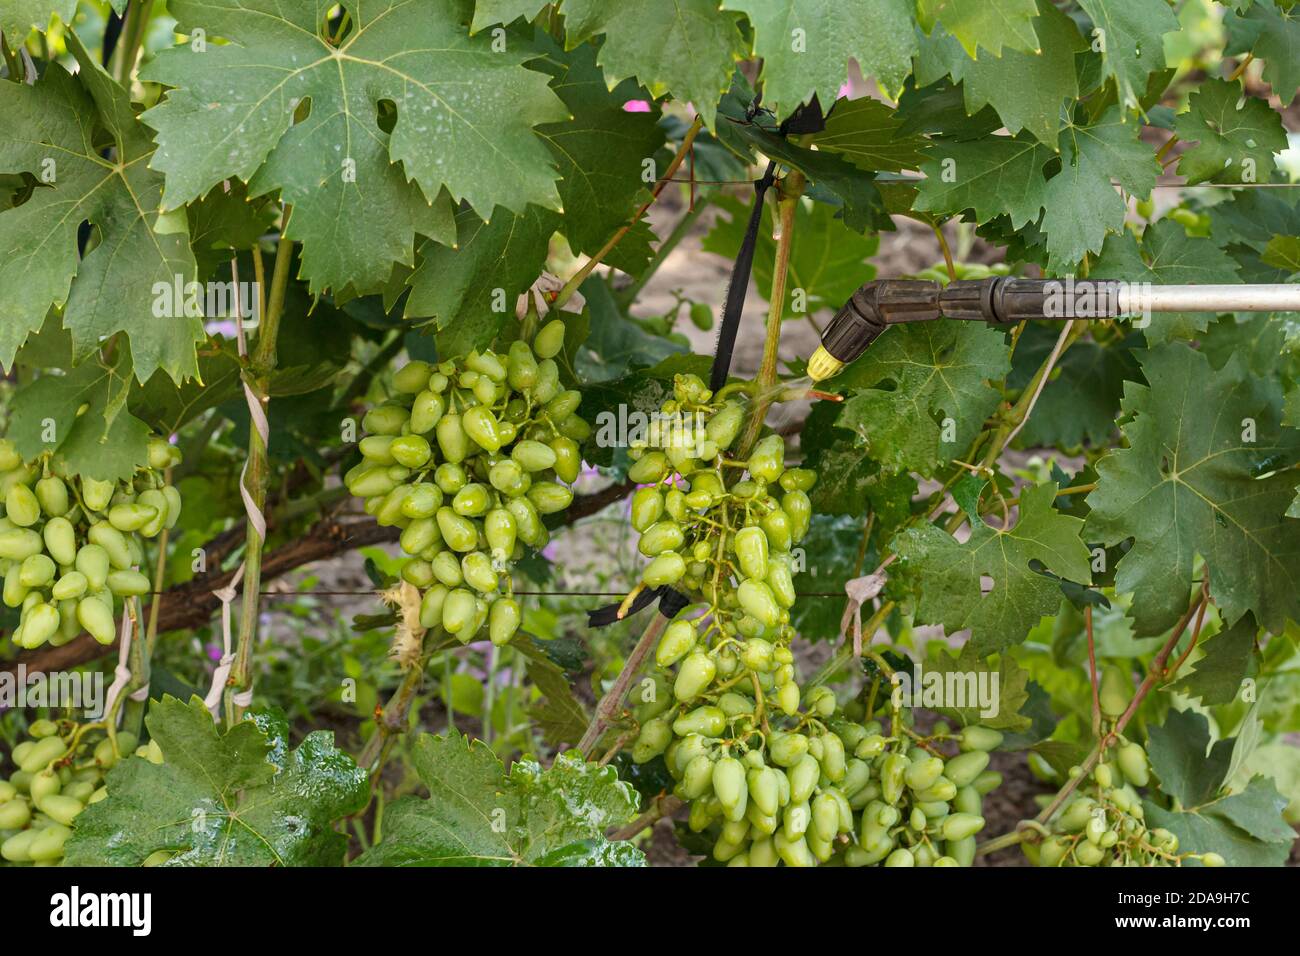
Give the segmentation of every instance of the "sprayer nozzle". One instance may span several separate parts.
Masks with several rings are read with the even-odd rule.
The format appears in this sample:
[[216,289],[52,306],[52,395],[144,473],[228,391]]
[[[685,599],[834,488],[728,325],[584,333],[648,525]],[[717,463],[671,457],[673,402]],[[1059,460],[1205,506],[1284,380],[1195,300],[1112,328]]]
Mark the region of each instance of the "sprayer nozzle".
[[835,375],[844,367],[844,363],[836,358],[823,346],[819,346],[809,360],[807,367],[807,373],[814,382],[822,381]]

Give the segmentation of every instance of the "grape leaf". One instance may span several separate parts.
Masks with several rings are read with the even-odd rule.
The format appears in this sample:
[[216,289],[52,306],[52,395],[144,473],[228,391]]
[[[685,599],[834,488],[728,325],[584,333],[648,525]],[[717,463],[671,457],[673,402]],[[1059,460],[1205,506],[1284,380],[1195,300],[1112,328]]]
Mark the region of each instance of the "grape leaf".
[[1238,774],[1235,782],[1239,782],[1243,776],[1249,778],[1258,775],[1271,779],[1281,794],[1289,799],[1288,806],[1283,815],[1288,822],[1295,822],[1300,815],[1300,747],[1279,741],[1265,745],[1254,751],[1246,761],[1243,772]]
[[1043,207],[1046,183],[1043,167],[1053,153],[1029,137],[990,136],[973,141],[936,143],[926,151],[926,160],[920,167],[926,178],[919,183],[915,209],[942,215],[956,215],[969,208],[975,212],[975,221],[982,223],[1006,215],[1014,228],[1038,221]]
[[1033,52],[1040,47],[1033,23],[1038,14],[1036,0],[918,0],[918,16],[927,32],[932,29],[936,18],[962,45],[971,58],[977,58],[977,47],[982,47],[995,57],[1003,55],[1003,47]]
[[[1090,274],[1093,278],[1111,278],[1133,283],[1148,282],[1155,284],[1231,284],[1239,281],[1236,263],[1209,238],[1188,236],[1181,224],[1169,219],[1163,219],[1146,227],[1140,248],[1131,232],[1108,236]],[[1134,318],[1134,326],[1143,328],[1147,343],[1154,345],[1182,338],[1194,338],[1208,328],[1213,313],[1155,313],[1140,320]]]
[[1180,812],[1167,810],[1148,800],[1144,801],[1145,822],[1150,827],[1163,827],[1178,836],[1180,852],[1214,852],[1222,856],[1227,866],[1282,866],[1288,857],[1291,844],[1282,841],[1266,842],[1256,839],[1232,823],[1232,816],[1248,815],[1249,819],[1260,819],[1272,813],[1281,819],[1279,805],[1285,806],[1286,798],[1277,793],[1272,783],[1256,777],[1251,789],[1245,794],[1229,796],[1211,807],[1219,812],[1198,811]]
[[533,285],[544,266],[551,237],[560,224],[560,216],[548,210],[529,205],[521,215],[500,207],[486,224],[470,209],[463,209],[456,217],[458,240],[454,247],[428,240],[422,245],[416,268],[407,281],[411,290],[404,313],[408,319],[433,320],[439,332],[439,354],[458,355],[486,345],[495,337],[506,317],[513,317],[517,297]]
[[1147,751],[1162,791],[1177,799],[1179,807],[1167,811],[1148,799],[1144,806],[1148,826],[1162,826],[1179,836],[1180,852],[1218,852],[1230,866],[1281,865],[1296,834],[1281,817],[1287,801],[1266,778],[1254,777],[1241,793],[1229,794],[1223,788],[1230,773],[1236,739],[1219,740],[1211,746],[1207,717],[1195,712],[1170,710],[1163,725],[1151,727]]
[[906,0],[724,0],[724,8],[746,13],[754,30],[754,54],[763,61],[764,104],[783,118],[816,95],[823,106],[833,103],[847,78],[849,58],[856,59],[864,76],[875,77],[886,94],[898,91],[910,71],[916,44],[912,5]]
[[[553,77],[552,87],[573,116],[567,122],[539,125],[538,132],[552,147],[561,177],[559,191],[564,213],[563,230],[573,252],[595,255],[615,231],[629,222],[641,201],[650,197],[643,177],[644,163],[662,147],[665,138],[655,113],[628,113],[622,108],[626,101],[649,96],[630,79],[609,90],[597,65],[595,46],[586,43],[566,54],[547,40],[543,47],[547,57],[530,65]],[[649,244],[641,243],[640,266],[649,259]],[[626,239],[615,248],[625,252]],[[633,263],[624,258],[623,267]]]
[[669,92],[675,99],[691,102],[710,130],[715,127],[716,104],[730,83],[735,61],[747,53],[739,28],[740,14],[720,10],[717,0],[676,0],[669,9],[656,0],[562,0],[561,9],[565,16],[566,42],[571,47],[601,33],[606,36],[597,59],[611,85],[628,77],[635,77],[657,97]]
[[[982,520],[975,522],[968,540],[959,543],[944,530],[929,524],[908,529],[896,537],[894,549],[900,558],[899,573],[910,581],[918,581],[917,622],[942,625],[948,635],[970,628],[972,650],[984,656],[1022,642],[1042,618],[1056,614],[1062,597],[1058,580],[1036,569],[1035,564],[1076,583],[1088,584],[1091,580],[1089,551],[1080,536],[1084,521],[1054,510],[1055,482],[1024,487],[1015,524],[1008,528],[994,528]],[[981,584],[984,577],[992,578],[987,592]]]
[[414,744],[413,762],[430,795],[428,800],[410,796],[399,799],[386,811],[383,840],[359,857],[355,865],[368,866],[645,866],[645,856],[631,844],[605,840],[604,830],[629,821],[637,810],[638,798],[631,786],[618,780],[615,769],[585,762],[573,752],[560,754],[546,771],[534,759],[520,759],[506,773],[499,759],[486,744],[451,732],[445,736],[421,735]]
[[585,280],[579,290],[585,298],[590,331],[576,351],[574,366],[575,379],[581,383],[608,382],[626,375],[635,367],[640,368],[651,366],[688,350],[684,345],[649,333],[623,312],[604,277],[592,275]]
[[1205,642],[1201,648],[1204,655],[1195,662],[1191,671],[1182,681],[1181,692],[1194,699],[1198,699],[1207,706],[1232,703],[1241,694],[1243,681],[1258,675],[1259,657],[1256,645],[1257,627],[1251,615],[1244,615],[1236,624]]
[[333,829],[333,822],[362,809],[368,797],[368,774],[333,745],[333,732],[313,731],[293,751],[286,748],[290,728],[282,716],[259,715],[221,733],[197,696],[187,704],[166,695],[152,703],[145,724],[165,756],[161,766],[134,756],[119,762],[108,774],[109,797],[83,811],[67,845],[66,862],[74,866],[138,866],[156,850],[171,851],[170,865],[229,866],[307,866],[342,865],[348,839]]
[[[301,271],[314,292],[325,288],[373,291],[389,276],[394,263],[411,264],[416,232],[430,235],[428,206],[462,198],[484,219],[499,205],[520,214],[529,202],[558,209],[557,176],[548,149],[531,127],[569,115],[542,75],[521,66],[534,54],[521,45],[497,52],[488,36],[468,38],[458,16],[459,0],[383,0],[352,11],[354,27],[336,50],[321,33],[325,0],[176,0],[169,7],[184,34],[202,28],[231,42],[195,51],[189,43],[164,50],[141,71],[144,78],[173,87],[164,101],[143,115],[157,131],[158,150],[152,165],[166,174],[165,205],[171,209],[199,197],[225,178],[247,180],[251,196],[277,191],[293,209],[284,233],[303,244]],[[379,103],[385,99],[397,105],[391,134],[380,127]],[[294,124],[295,113],[304,100],[310,100],[310,115]]]
[[865,353],[832,382],[837,388],[850,394],[836,425],[854,431],[865,446],[864,451],[889,471],[913,470],[929,477],[955,457],[962,455],[1000,399],[1000,392],[987,383],[1001,381],[1010,367],[1002,332],[973,323],[955,322],[932,322],[891,326]]
[[546,6],[549,0],[475,0],[471,32],[476,33],[488,26],[496,24],[508,24],[519,18],[531,20]]
[[248,199],[246,186],[235,180],[228,192],[220,186],[215,187],[205,196],[189,205],[187,210],[190,226],[190,243],[197,265],[197,273],[201,280],[211,278],[219,268],[225,281],[230,279],[229,265],[233,251],[251,249],[262,235],[269,231],[275,214],[275,208],[270,202]]
[[[963,726],[980,725],[1009,732],[1024,732],[1032,726],[1031,718],[1021,713],[1029,698],[1029,672],[1019,665],[1010,654],[999,654],[996,667],[991,667],[970,641],[956,654],[949,653],[943,640],[931,640],[925,646],[927,657],[919,665],[923,671],[919,687],[913,684],[912,693],[920,692],[923,701],[928,687],[956,687],[978,691],[986,690],[997,696],[990,701],[967,699],[965,706],[956,706],[956,701],[944,697],[943,704],[935,709]],[[943,681],[937,685],[930,684],[930,673]]]
[[908,472],[889,473],[883,470],[880,464],[868,456],[864,455],[854,433],[846,429],[834,427],[838,409],[832,402],[821,402],[814,405],[800,434],[800,450],[803,456],[803,467],[818,471],[819,479],[809,494],[815,512],[821,514],[862,515],[865,504],[869,506],[875,534],[889,534],[910,516],[910,501],[916,490],[916,482]]
[[1300,86],[1300,11],[1293,3],[1284,8],[1267,0],[1258,0],[1243,14],[1246,22],[1258,28],[1258,37],[1252,45],[1252,51],[1258,59],[1264,60],[1263,78],[1271,85],[1273,94],[1278,97],[1283,108],[1290,104]]
[[12,49],[25,39],[33,29],[45,32],[55,14],[65,24],[71,24],[77,5],[75,0],[0,0],[0,28]]
[[868,96],[852,100],[845,98],[837,101],[827,118],[824,130],[814,136],[812,141],[821,150],[838,153],[858,168],[868,171],[899,171],[919,168],[925,139],[917,134],[903,135],[900,130],[901,122],[894,109]]
[[1150,75],[1166,66],[1162,36],[1180,29],[1180,24],[1166,0],[1080,0],[1080,5],[1094,23],[1093,41],[1100,42],[1102,58],[1106,73],[1115,80],[1121,105],[1128,108],[1139,107]]
[[[1240,352],[1251,371],[1258,375],[1271,375],[1280,370],[1294,380],[1300,380],[1300,356],[1287,351],[1287,325],[1268,312],[1240,315],[1229,314],[1222,316],[1199,337],[1201,350],[1207,355],[1212,366],[1217,369],[1222,368],[1236,353]],[[1285,424],[1296,424],[1286,420],[1284,415]]]
[[[70,31],[67,44],[81,66],[77,79],[53,63],[34,87],[11,83],[0,103],[0,126],[8,131],[0,145],[0,170],[29,172],[42,184],[26,203],[0,213],[0,366],[8,367],[27,334],[40,328],[52,304],[62,306],[78,360],[100,347],[102,339],[124,329],[130,337],[136,372],[142,382],[161,366],[177,381],[195,374],[195,345],[203,339],[202,322],[193,316],[157,317],[153,311],[155,283],[189,282],[195,278],[195,263],[184,232],[155,229],[163,180],[148,168],[153,151],[143,127],[136,122],[126,95],[89,56]],[[100,242],[79,261],[78,230],[84,220],[95,226]],[[96,117],[112,137],[114,161],[100,155],[104,144],[93,137]]]
[[1042,49],[1035,53],[1008,49],[999,57],[970,58],[956,39],[938,26],[921,46],[916,69],[918,84],[927,85],[946,75],[962,86],[966,112],[973,116],[986,106],[992,106],[1013,135],[1025,129],[1046,146],[1056,149],[1063,120],[1063,105],[1079,96],[1079,87],[1073,56],[1089,47],[1072,20],[1049,3],[1042,3],[1034,25]]
[[[845,583],[854,576],[863,537],[863,525],[860,506],[855,515],[814,514],[807,533],[798,546],[806,559],[803,568],[794,576],[798,593],[794,606],[790,610],[790,623],[802,639],[808,641],[831,641],[839,636],[844,604],[842,598],[825,596],[843,594]],[[869,550],[865,558],[870,561],[875,555]]]
[[1292,275],[1300,271],[1300,236],[1289,236],[1277,235],[1268,241],[1262,256],[1262,261]]
[[[1090,340],[1076,341],[1056,362],[1057,373],[1046,384],[1018,437],[1024,448],[1046,446],[1074,451],[1086,443],[1094,447],[1106,446],[1115,433],[1124,381],[1140,377],[1139,367],[1130,348],[1135,337],[1131,336],[1122,343],[1100,345]],[[1010,389],[1024,389],[1052,350],[1059,335],[1059,329],[1032,322],[1026,324],[1013,354],[1013,368],[1006,382]]]
[[1287,149],[1288,137],[1280,116],[1263,101],[1246,95],[1239,84],[1211,78],[1204,81],[1189,97],[1188,109],[1175,118],[1175,131],[1181,140],[1196,143],[1180,155],[1177,168],[1190,184],[1210,181],[1220,183],[1267,182],[1274,168],[1273,154]]
[[529,709],[530,716],[535,720],[546,742],[553,746],[575,746],[582,738],[591,718],[575,695],[571,685],[560,668],[544,657],[530,656],[526,666],[528,677],[542,698]]
[[1044,213],[1041,226],[1047,237],[1048,253],[1058,272],[1072,272],[1074,265],[1087,253],[1100,251],[1107,233],[1120,232],[1123,228],[1127,207],[1125,200],[1112,186],[1112,179],[1132,195],[1147,196],[1154,187],[1160,167],[1153,150],[1141,141],[1139,123],[1124,121],[1123,111],[1113,106],[1093,126],[1068,125],[1061,140],[1061,171],[1048,181],[1043,191]]
[[861,233],[867,228],[890,229],[892,224],[885,212],[881,195],[873,180],[861,170],[831,151],[813,150],[793,143],[774,132],[736,116],[734,110],[740,100],[730,97],[723,103],[724,117],[735,122],[723,124],[719,131],[724,140],[756,148],[768,157],[793,167],[804,173],[809,181],[834,197],[845,224]]
[[[832,206],[804,201],[796,207],[791,239],[783,315],[790,319],[825,308],[838,309],[862,283],[874,278],[877,270],[866,261],[877,253],[879,240],[877,235],[861,235],[845,228]],[[741,246],[748,223],[750,203],[725,195],[714,201],[722,213],[702,242],[703,250],[732,259]],[[773,203],[765,203],[754,256],[753,277],[758,291],[765,300],[770,296],[776,243],[773,237]],[[796,297],[802,300],[802,308],[796,308]]]
[[7,435],[21,455],[28,460],[53,450],[56,462],[73,475],[115,481],[129,479],[147,459],[148,426],[124,410],[131,383],[131,368],[128,354],[119,354],[111,366],[95,355],[64,374],[45,373],[16,392],[12,397]]
[[1215,372],[1204,355],[1181,344],[1168,344],[1145,353],[1140,363],[1149,385],[1127,384],[1122,409],[1135,419],[1122,427],[1129,447],[1112,451],[1098,462],[1099,487],[1089,495],[1087,535],[1109,546],[1133,537],[1133,546],[1116,566],[1116,590],[1135,594],[1131,614],[1139,637],[1170,629],[1185,609],[1193,583],[1193,562],[1199,553],[1209,567],[1211,596],[1229,624],[1251,611],[1264,627],[1280,632],[1286,619],[1300,617],[1300,534],[1284,514],[1294,494],[1295,480],[1286,467],[1300,459],[1300,431],[1282,426],[1270,386],[1249,373],[1240,355]]

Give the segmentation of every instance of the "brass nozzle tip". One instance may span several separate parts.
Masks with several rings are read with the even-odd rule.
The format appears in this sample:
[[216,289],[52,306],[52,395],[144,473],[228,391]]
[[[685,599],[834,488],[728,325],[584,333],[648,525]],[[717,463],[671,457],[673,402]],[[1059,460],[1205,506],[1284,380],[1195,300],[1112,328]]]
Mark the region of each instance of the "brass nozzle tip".
[[844,367],[844,363],[834,357],[824,347],[819,346],[809,360],[807,367],[807,373],[814,382],[818,382],[834,376]]

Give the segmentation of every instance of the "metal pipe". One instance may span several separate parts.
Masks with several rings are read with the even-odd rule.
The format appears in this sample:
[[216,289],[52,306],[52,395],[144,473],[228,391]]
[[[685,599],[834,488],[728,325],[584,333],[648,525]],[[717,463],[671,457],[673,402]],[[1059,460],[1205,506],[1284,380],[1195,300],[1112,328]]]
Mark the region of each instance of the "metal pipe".
[[1247,312],[1300,311],[1300,285],[1279,283],[1269,284],[1203,285],[1159,285],[1140,283],[1122,283],[1117,290],[1117,303],[1121,314],[1140,314],[1146,312]]

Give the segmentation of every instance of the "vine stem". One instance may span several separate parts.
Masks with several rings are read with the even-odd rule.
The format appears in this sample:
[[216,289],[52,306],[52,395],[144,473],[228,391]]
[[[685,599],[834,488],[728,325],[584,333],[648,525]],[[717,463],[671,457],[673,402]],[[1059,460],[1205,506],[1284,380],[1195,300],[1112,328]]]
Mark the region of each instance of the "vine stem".
[[[972,471],[990,473],[1003,451],[1028,418],[1055,364],[1065,352],[1086,330],[1088,324],[1072,320],[1058,339],[1057,345],[1035,373],[1017,401],[1005,415],[1001,423],[993,433],[986,451]],[[964,511],[958,510],[945,524],[945,530],[952,534],[967,520]]]
[[598,704],[595,716],[583,735],[578,748],[584,759],[588,759],[597,745],[600,738],[617,713],[632,681],[669,622],[668,618],[656,611],[612,686]]
[[[851,636],[846,635],[846,639],[834,655],[815,672],[807,683],[808,688],[819,686],[825,683],[836,671],[845,666],[853,659],[853,642]],[[875,611],[870,619],[862,626],[865,642],[869,642],[871,637],[896,606],[894,601],[886,601]]]
[[[1110,731],[1102,736],[1079,768],[1079,773],[1067,781],[1033,822],[1040,825],[1047,824],[1075,790],[1087,777],[1099,762],[1106,749],[1111,746],[1134,716],[1142,702],[1158,680],[1164,676],[1166,662],[1194,616],[1200,613],[1208,600],[1208,581],[1185,612],[1152,662],[1145,677],[1127,706]],[[984,855],[1020,842],[1023,834],[1012,840],[1008,839],[1014,834],[1006,834],[977,847],[977,855]]]
[[653,799],[651,807],[628,824],[610,833],[608,839],[615,841],[623,841],[631,839],[652,825],[660,819],[670,816],[685,805],[683,799],[671,794],[663,794]]
[[1093,606],[1089,604],[1084,607],[1084,616],[1086,633],[1092,701],[1091,710],[1091,724],[1094,737],[1100,739],[1101,733],[1101,717],[1099,693],[1099,680],[1096,659],[1093,620]]
[[[1070,343],[1079,336],[1075,335],[1076,320],[1071,319],[1064,326],[1053,348],[1036,377],[1036,381],[1028,403],[1019,414],[1015,426],[1003,441],[1003,447],[1010,444],[1023,428],[1039,398],[1055,365]],[[1019,402],[1017,408],[1021,407]]]
[[123,29],[124,41],[117,50],[113,73],[115,79],[121,86],[129,88],[131,74],[140,51],[152,12],[154,0],[135,0],[129,4]]
[[[169,529],[165,527],[159,533],[153,583],[154,596],[150,603],[145,641],[146,658],[150,658],[155,648],[158,630],[158,623],[163,597],[163,588],[166,578],[167,553],[169,540]],[[172,470],[169,466],[165,471],[164,478],[165,483],[170,484],[172,480]]]
[[697,135],[703,127],[703,119],[698,116],[685,134],[678,150],[663,176],[656,184],[649,197],[639,208],[632,218],[613,235],[598,252],[585,263],[565,284],[557,294],[553,304],[557,310],[563,307],[576,292],[587,277],[626,235],[656,201],[689,153]]
[[932,223],[932,228],[941,250],[950,281],[957,281],[957,276],[953,256],[948,242],[942,231],[942,227],[937,223]]
[[763,355],[756,383],[753,406],[748,417],[746,429],[738,448],[737,460],[747,457],[763,427],[767,411],[772,404],[771,395],[777,380],[777,366],[790,257],[792,246],[795,213],[806,184],[806,177],[798,170],[791,170],[780,182],[777,215],[779,233],[775,250]]
[[[270,378],[277,365],[277,340],[293,258],[293,242],[283,234],[291,213],[291,206],[284,204],[281,233],[276,252],[267,309],[260,319],[255,347],[247,370],[247,382],[264,409],[269,403]],[[246,526],[245,570],[238,645],[229,685],[225,695],[225,711],[232,723],[241,719],[244,708],[235,703],[234,696],[251,688],[251,659],[258,628],[263,540],[250,516]],[[245,486],[259,512],[264,509],[269,479],[267,449],[257,428],[250,423],[247,478]]]
[[367,743],[358,760],[358,766],[369,771],[372,775],[377,775],[394,737],[402,732],[406,725],[407,717],[414,694],[422,682],[426,665],[431,654],[429,635],[426,634],[419,661],[406,671],[400,684],[383,708],[376,716],[376,732]]

